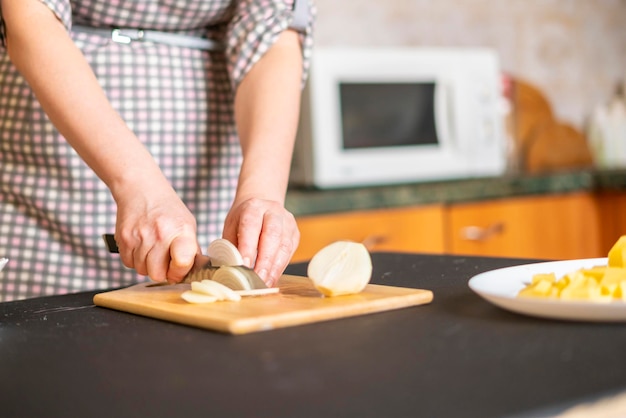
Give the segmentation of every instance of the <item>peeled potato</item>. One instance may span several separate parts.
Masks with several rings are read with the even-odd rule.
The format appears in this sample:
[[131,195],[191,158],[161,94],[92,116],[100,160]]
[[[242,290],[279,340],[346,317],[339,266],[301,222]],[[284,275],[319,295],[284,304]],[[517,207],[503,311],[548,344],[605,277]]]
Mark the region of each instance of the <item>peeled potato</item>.
[[626,236],[621,236],[614,245],[613,245],[608,254],[608,266],[613,267],[626,267]]
[[372,264],[370,255],[364,244],[347,241],[337,241],[323,248],[313,256],[308,266],[307,275],[313,282],[316,289],[326,296],[335,296],[360,293],[370,281],[372,272]]

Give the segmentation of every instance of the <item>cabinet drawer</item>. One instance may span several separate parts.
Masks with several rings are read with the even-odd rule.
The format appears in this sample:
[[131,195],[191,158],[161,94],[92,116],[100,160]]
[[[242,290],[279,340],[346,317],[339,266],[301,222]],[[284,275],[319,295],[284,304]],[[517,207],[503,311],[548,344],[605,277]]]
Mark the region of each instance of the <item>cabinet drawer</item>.
[[435,205],[423,207],[354,212],[317,216],[301,217],[297,219],[301,234],[300,245],[293,258],[293,262],[305,261],[309,259],[324,246],[339,240],[348,240],[364,243],[370,251],[392,251],[442,253],[444,249],[444,215],[442,206]]
[[576,193],[574,194],[519,198],[469,204],[455,205],[448,210],[449,240],[450,253],[459,254],[556,259],[599,257],[606,256],[601,244],[601,214],[596,200],[591,193]]

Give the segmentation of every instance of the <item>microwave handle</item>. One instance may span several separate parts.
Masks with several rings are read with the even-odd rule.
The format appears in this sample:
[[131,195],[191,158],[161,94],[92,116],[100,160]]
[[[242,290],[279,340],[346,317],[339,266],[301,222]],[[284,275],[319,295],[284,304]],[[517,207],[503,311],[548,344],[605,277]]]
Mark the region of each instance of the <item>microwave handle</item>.
[[436,131],[441,144],[445,147],[451,147],[456,145],[456,132],[454,128],[454,113],[453,102],[454,94],[453,83],[449,80],[437,80],[435,87],[434,102]]

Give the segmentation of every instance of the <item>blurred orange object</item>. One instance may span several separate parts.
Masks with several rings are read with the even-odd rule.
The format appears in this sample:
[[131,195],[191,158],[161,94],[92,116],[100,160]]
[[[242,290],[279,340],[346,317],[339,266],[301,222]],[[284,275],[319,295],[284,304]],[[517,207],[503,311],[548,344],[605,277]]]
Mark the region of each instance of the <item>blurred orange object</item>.
[[513,108],[513,132],[518,162],[522,172],[531,173],[549,172],[591,168],[593,164],[592,155],[586,137],[578,130],[569,124],[558,121],[554,116],[550,103],[542,92],[535,86],[525,81],[513,78],[511,92]]
[[585,136],[572,126],[568,124],[552,121],[540,129],[535,135],[526,152],[526,162],[525,166],[528,173],[533,173],[550,172],[573,169],[584,169],[591,168],[593,164],[592,155],[588,146]]

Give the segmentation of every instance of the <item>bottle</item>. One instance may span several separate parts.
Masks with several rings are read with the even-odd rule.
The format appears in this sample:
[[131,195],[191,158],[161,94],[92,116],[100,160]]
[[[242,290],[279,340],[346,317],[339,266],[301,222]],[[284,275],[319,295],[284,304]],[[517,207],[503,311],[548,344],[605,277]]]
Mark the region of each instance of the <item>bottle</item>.
[[594,165],[598,168],[612,169],[617,168],[626,167],[626,101],[624,83],[621,83],[613,96],[607,104],[599,106],[594,110],[588,125],[587,135],[594,159]]

